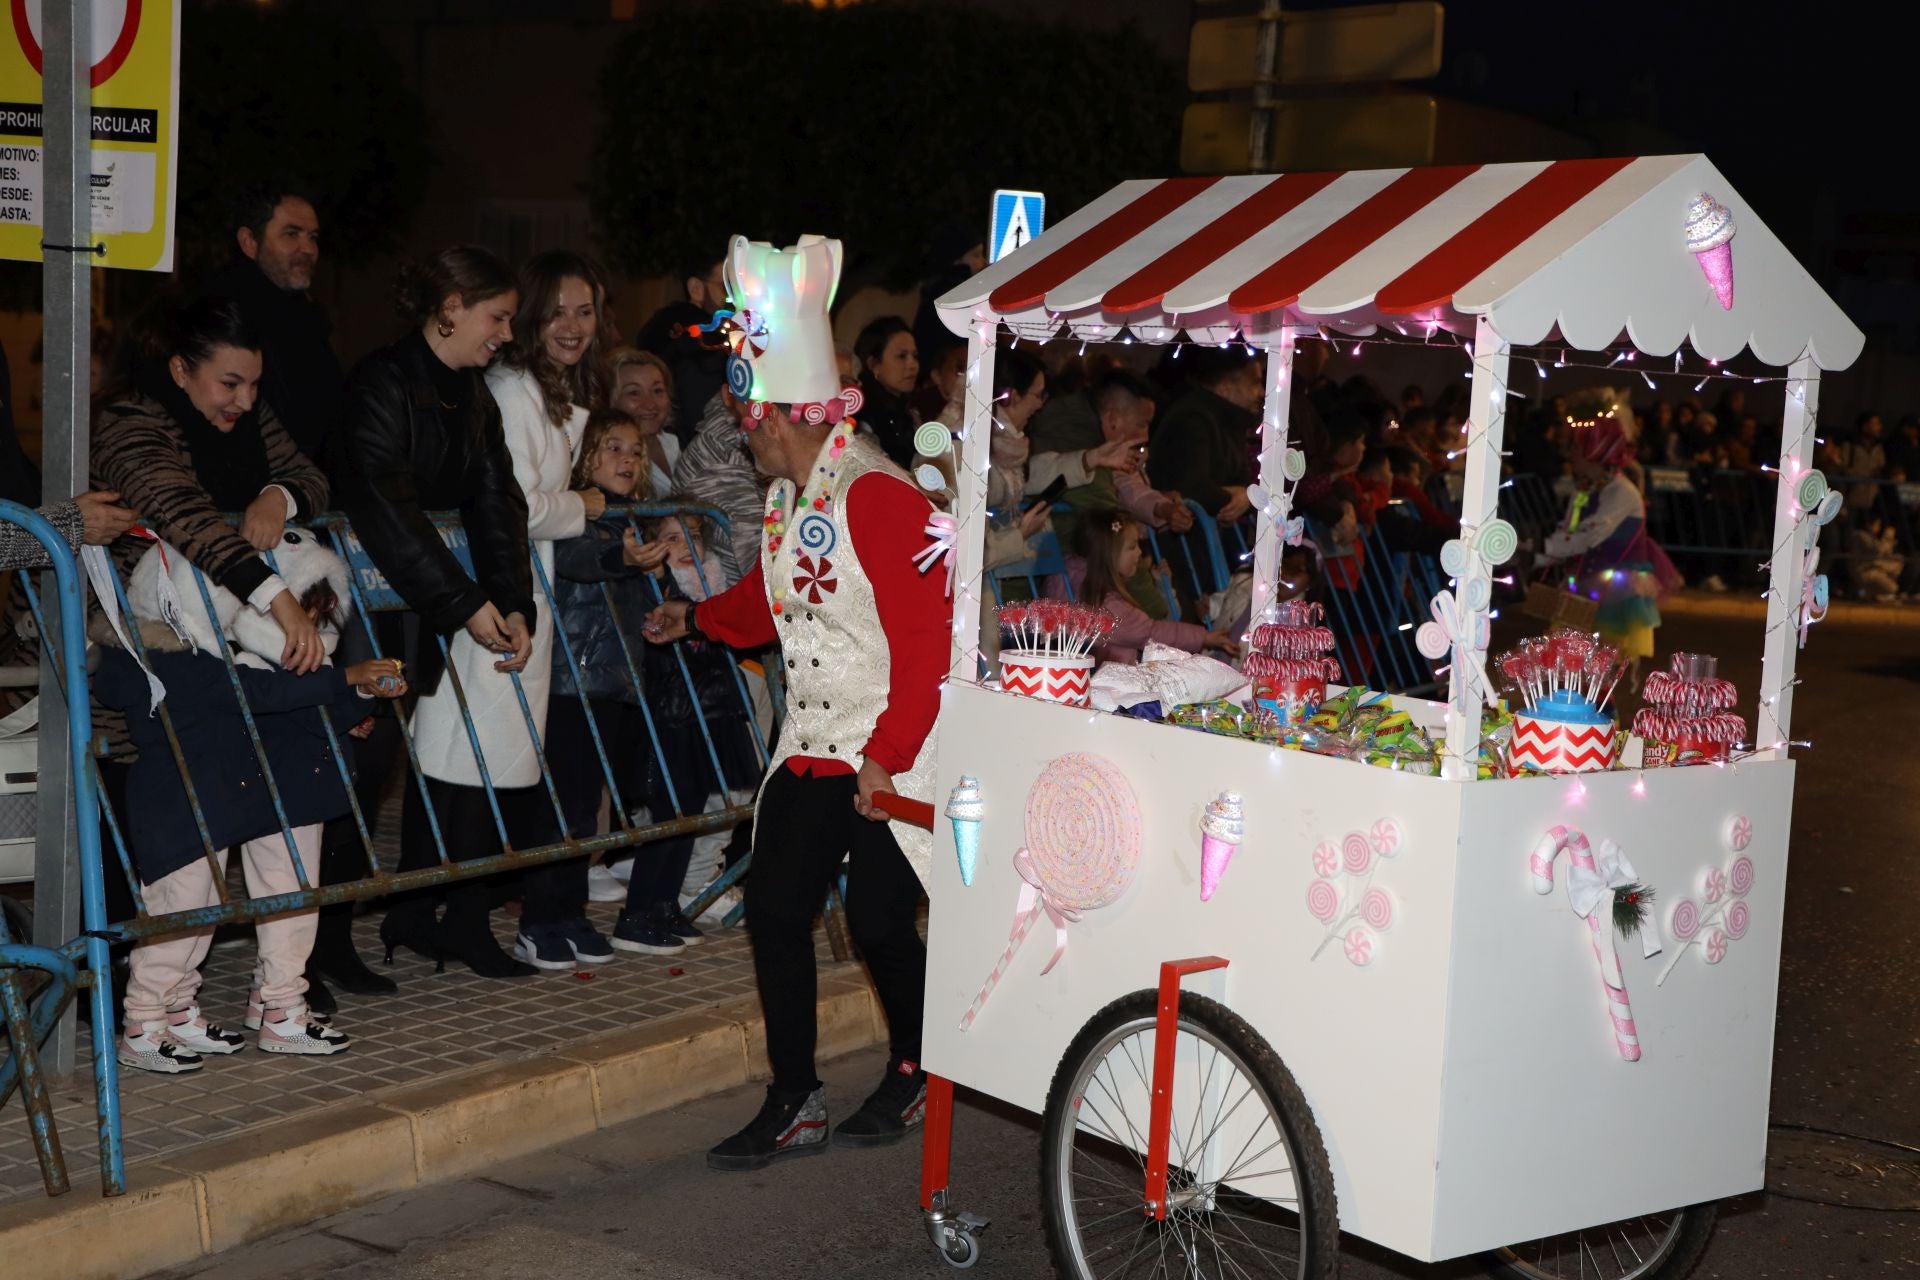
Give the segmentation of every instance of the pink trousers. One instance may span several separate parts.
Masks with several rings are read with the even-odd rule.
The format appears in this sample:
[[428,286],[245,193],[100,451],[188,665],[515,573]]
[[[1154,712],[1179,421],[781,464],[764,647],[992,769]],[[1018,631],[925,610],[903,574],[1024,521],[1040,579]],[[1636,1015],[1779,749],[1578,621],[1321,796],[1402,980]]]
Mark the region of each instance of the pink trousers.
[[[129,1027],[156,1020],[195,1004],[202,977],[199,969],[209,950],[214,931],[211,927],[176,933],[140,942],[131,953],[125,1012]],[[316,936],[318,911],[310,909],[260,920],[256,924],[258,956],[254,978],[267,1008],[286,1008],[302,1003],[307,986],[304,970]],[[143,889],[148,915],[157,916],[218,904],[220,900],[211,870],[204,859],[198,859]],[[241,845],[241,861],[250,898],[261,898],[298,891],[299,887],[283,837],[277,833]],[[303,866],[310,878],[318,875],[321,823],[291,829]],[[226,854],[219,854],[224,874]]]

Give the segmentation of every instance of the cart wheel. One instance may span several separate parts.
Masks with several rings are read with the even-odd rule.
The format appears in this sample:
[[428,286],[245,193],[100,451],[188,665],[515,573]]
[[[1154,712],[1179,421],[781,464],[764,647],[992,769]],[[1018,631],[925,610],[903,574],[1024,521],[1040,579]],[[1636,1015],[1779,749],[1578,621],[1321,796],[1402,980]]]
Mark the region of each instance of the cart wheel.
[[1181,994],[1165,1219],[1159,1221],[1147,1210],[1144,1185],[1157,995],[1151,990],[1124,996],[1095,1015],[1069,1046],[1050,1087],[1042,1134],[1041,1193],[1048,1242],[1059,1273],[1071,1280],[1176,1273],[1191,1280],[1246,1280],[1258,1276],[1284,1276],[1294,1280],[1332,1280],[1338,1261],[1338,1224],[1333,1182],[1319,1131],[1304,1097],[1281,1060],[1245,1021],[1211,998]]
[[1718,1207],[1712,1202],[1612,1223],[1554,1237],[1511,1245],[1485,1256],[1493,1274],[1514,1280],[1685,1280],[1706,1252]]
[[980,1244],[976,1237],[965,1231],[956,1229],[949,1237],[948,1241],[940,1250],[941,1259],[954,1269],[961,1270],[971,1268],[980,1258]]

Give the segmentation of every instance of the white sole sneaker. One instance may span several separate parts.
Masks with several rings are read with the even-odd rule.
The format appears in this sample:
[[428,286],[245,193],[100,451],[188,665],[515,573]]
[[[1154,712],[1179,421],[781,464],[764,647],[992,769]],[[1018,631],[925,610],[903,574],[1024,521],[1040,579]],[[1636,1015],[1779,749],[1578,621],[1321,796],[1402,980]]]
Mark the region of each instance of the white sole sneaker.
[[514,956],[521,961],[541,970],[549,972],[562,972],[574,970],[577,966],[576,960],[572,958],[563,961],[542,958],[533,944],[524,934],[517,934],[513,950]]
[[214,1055],[229,1055],[241,1051],[245,1046],[245,1041],[239,1034],[226,1031],[205,1019],[196,1005],[185,1011],[193,1015],[187,1022],[175,1024],[169,1017],[168,1035],[184,1049],[201,1056]]
[[[183,1074],[201,1070],[204,1062],[200,1056],[164,1037],[144,1033],[130,1041],[125,1035],[118,1037],[116,1057],[120,1065],[133,1069],[158,1074]],[[145,1026],[164,1025],[150,1023]]]
[[598,903],[624,903],[627,897],[627,886],[607,868],[597,864],[589,868],[588,877],[589,900]]
[[350,1047],[351,1041],[342,1033],[309,1021],[302,1021],[290,1035],[273,1030],[274,1024],[263,1025],[256,1041],[262,1052],[312,1056],[326,1056],[346,1051]]

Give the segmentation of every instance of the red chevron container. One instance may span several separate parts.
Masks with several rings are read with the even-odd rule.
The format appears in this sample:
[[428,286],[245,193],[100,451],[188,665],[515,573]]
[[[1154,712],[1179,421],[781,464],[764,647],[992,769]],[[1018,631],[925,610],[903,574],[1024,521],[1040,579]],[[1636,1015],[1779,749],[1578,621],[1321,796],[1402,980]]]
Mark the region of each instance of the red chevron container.
[[1523,712],[1516,714],[1508,755],[1511,772],[1517,775],[1527,772],[1580,773],[1612,769],[1617,762],[1618,742],[1614,722],[1608,719],[1580,720],[1557,719]]
[[1088,706],[1090,699],[1090,679],[1096,661],[1091,655],[1070,657],[1029,650],[1003,650],[999,656],[1002,686],[1008,691],[1020,695],[1078,707]]

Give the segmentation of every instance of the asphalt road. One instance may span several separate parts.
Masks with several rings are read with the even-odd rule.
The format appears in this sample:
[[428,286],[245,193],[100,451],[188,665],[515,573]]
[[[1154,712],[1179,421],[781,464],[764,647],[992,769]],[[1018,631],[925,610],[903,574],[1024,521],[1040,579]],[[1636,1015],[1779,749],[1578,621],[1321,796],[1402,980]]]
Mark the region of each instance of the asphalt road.
[[[728,1280],[784,1276],[885,1280],[949,1275],[928,1246],[916,1210],[918,1143],[870,1152],[834,1151],[743,1176],[708,1173],[701,1153],[753,1113],[758,1088],[705,1100],[494,1169],[483,1177],[397,1196],[292,1234],[218,1256],[174,1275],[375,1280],[446,1277],[546,1280]],[[1920,1146],[1920,952],[1911,943],[1920,896],[1920,748],[1907,732],[1920,709],[1920,628],[1834,624],[1818,627],[1804,656],[1794,736],[1813,740],[1799,774],[1775,1068],[1774,1122]],[[1728,1203],[1699,1277],[1920,1277],[1920,1153],[1839,1146],[1779,1191]],[[1033,1118],[964,1098],[956,1118],[955,1187],[960,1206],[993,1219],[976,1275],[1014,1280],[1051,1276],[1037,1208],[1038,1133]],[[1673,618],[1662,632],[1662,647],[1717,652],[1749,703],[1758,679],[1758,622]],[[1349,1239],[1341,1275],[1356,1280],[1449,1280],[1481,1274],[1470,1262],[1425,1267]],[[836,1117],[856,1106],[884,1065],[877,1050],[831,1064],[826,1072]],[[1911,1205],[1904,1213],[1816,1203],[1844,1197],[1856,1205],[1877,1200]]]

